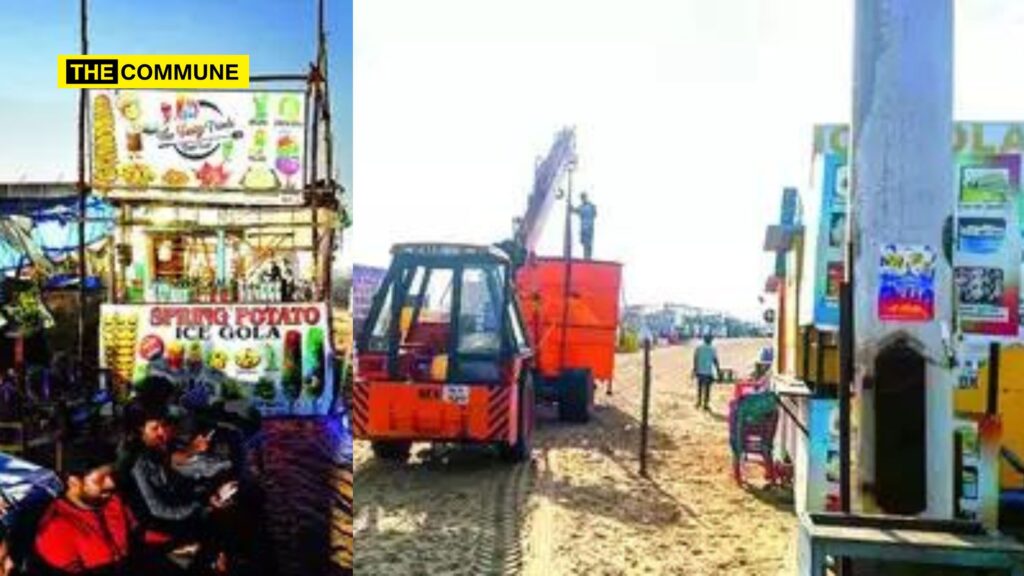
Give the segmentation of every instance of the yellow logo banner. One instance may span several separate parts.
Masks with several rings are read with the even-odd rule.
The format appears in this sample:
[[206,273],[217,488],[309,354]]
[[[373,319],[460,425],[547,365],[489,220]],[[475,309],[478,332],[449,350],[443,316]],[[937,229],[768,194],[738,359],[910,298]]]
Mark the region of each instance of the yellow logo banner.
[[249,55],[59,55],[58,60],[58,88],[86,88],[169,89],[236,89],[249,87]]

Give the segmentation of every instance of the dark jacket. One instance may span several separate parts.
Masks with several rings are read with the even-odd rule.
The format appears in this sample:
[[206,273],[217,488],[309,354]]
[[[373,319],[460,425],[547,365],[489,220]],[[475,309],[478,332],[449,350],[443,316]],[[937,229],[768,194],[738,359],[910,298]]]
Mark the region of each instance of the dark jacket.
[[186,537],[194,537],[206,513],[205,505],[196,495],[193,483],[174,471],[170,465],[169,456],[159,451],[144,449],[137,453],[127,473],[129,501],[144,530],[165,534],[175,539]]

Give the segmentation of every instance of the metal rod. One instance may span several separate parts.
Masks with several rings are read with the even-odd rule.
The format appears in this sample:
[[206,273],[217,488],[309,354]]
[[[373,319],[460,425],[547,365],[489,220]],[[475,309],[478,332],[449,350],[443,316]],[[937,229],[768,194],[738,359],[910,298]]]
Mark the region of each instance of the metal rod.
[[566,360],[568,344],[566,335],[570,309],[571,284],[572,272],[572,223],[571,219],[572,211],[572,171],[571,167],[567,172],[566,214],[563,253],[565,262],[563,296],[563,314],[560,332],[561,343],[560,350],[560,367],[564,369]]
[[793,422],[806,438],[810,437],[809,430],[805,424],[801,422],[797,416],[792,411],[782,398],[776,395],[775,398],[776,402],[780,407]]
[[963,495],[963,463],[962,459],[963,439],[961,431],[958,430],[954,432],[953,462],[954,468],[954,489],[953,504],[954,518],[960,517],[961,513],[961,507],[960,502]]
[[647,466],[648,433],[649,425],[649,410],[651,379],[651,363],[650,359],[651,345],[651,339],[645,336],[644,341],[644,361],[643,384],[642,409],[640,455],[639,456],[640,468],[639,472],[642,477],[648,477]]
[[[77,188],[79,203],[78,226],[78,269],[79,277],[78,292],[79,296],[78,309],[78,331],[76,376],[80,387],[85,381],[84,359],[86,338],[85,329],[86,286],[87,276],[85,237],[86,227],[88,187],[86,183],[86,159],[85,155],[86,119],[88,92],[85,88],[79,91],[78,122]],[[88,11],[87,0],[80,0],[80,38],[82,55],[88,55]],[[62,452],[59,445],[62,440],[58,439],[57,458],[57,470],[62,468],[61,456]]]
[[998,414],[999,379],[1000,377],[1000,355],[1001,351],[999,342],[992,342],[990,345],[990,350],[988,368],[987,397],[987,403],[986,412],[988,416],[994,416]]
[[250,83],[277,82],[287,81],[304,82],[308,81],[308,75],[302,74],[266,74],[262,75],[250,75],[249,79]]
[[838,386],[839,404],[840,448],[840,497],[841,511],[847,514],[851,513],[850,410],[850,391],[854,375],[854,345],[853,294],[852,285],[848,282],[842,282],[840,286],[840,352],[841,368],[840,381]]

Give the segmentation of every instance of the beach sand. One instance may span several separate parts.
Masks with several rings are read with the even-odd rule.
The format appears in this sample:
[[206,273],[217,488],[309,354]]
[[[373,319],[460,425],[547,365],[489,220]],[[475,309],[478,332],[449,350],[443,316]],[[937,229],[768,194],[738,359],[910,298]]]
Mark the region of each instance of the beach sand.
[[[717,385],[710,415],[693,408],[695,387],[688,377],[692,347],[670,347],[653,351],[653,391],[650,416],[648,479],[638,475],[639,422],[642,391],[642,355],[620,355],[612,397],[600,388],[593,422],[584,426],[558,423],[550,409],[541,412],[532,463],[512,468],[485,450],[415,447],[411,462],[401,465],[374,460],[366,443],[358,440],[355,451],[355,565],[357,574],[473,574],[492,573],[541,575],[562,574],[739,574],[762,575],[793,574],[790,559],[796,525],[787,493],[761,489],[763,475],[759,467],[748,467],[748,478],[755,488],[742,488],[733,483],[725,412],[731,386]],[[722,366],[745,374],[765,340],[718,341]]]

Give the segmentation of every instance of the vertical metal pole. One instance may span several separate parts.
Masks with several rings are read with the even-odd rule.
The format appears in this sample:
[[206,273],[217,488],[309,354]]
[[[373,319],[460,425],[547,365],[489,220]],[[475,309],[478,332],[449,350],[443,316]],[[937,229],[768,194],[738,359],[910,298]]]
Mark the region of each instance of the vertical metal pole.
[[853,318],[853,294],[852,287],[847,281],[840,284],[840,351],[841,371],[838,392],[840,440],[840,499],[841,511],[847,514],[851,513],[850,416],[850,390],[854,375],[853,338],[854,331]]
[[563,295],[563,312],[562,325],[560,331],[561,344],[560,349],[560,367],[565,368],[568,344],[567,334],[570,311],[572,268],[572,178],[573,171],[571,167],[567,172],[566,215],[564,245],[564,255],[565,265]]
[[642,406],[641,433],[640,453],[639,457],[640,465],[640,475],[647,478],[647,455],[649,420],[649,410],[651,379],[651,364],[650,360],[651,342],[651,338],[645,337],[643,345],[644,355],[643,385]]
[[[85,316],[86,278],[87,274],[85,240],[88,188],[85,179],[85,145],[87,100],[88,93],[85,88],[79,91],[78,122],[77,190],[79,198],[78,233],[78,273],[79,277],[78,290],[77,360],[75,374],[80,386],[85,380],[84,360],[85,354]],[[57,407],[58,423],[58,432],[55,444],[55,468],[58,473],[63,472],[64,408],[62,403]],[[88,54],[87,20],[87,0],[80,0],[80,31],[81,53],[84,55]]]

